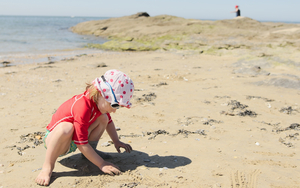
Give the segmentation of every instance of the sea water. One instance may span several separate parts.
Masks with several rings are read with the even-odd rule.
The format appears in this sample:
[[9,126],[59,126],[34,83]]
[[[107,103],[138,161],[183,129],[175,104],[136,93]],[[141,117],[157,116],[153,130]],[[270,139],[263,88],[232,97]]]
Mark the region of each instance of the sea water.
[[75,49],[81,48],[85,47],[88,43],[103,43],[107,41],[106,39],[100,37],[81,35],[76,34],[71,32],[69,29],[79,23],[92,20],[98,20],[109,19],[105,17],[63,17],[41,16],[0,16],[0,61],[12,61],[17,64],[22,62],[19,59],[25,56],[37,54],[54,53],[73,53]]
[[15,52],[28,52],[32,51],[55,50],[65,49],[76,48],[84,47],[87,43],[101,43],[105,42],[105,39],[99,37],[89,36],[84,36],[73,33],[70,31],[70,27],[74,26],[79,23],[92,20],[96,20],[107,19],[102,17],[58,17],[36,16],[0,16],[0,53]]

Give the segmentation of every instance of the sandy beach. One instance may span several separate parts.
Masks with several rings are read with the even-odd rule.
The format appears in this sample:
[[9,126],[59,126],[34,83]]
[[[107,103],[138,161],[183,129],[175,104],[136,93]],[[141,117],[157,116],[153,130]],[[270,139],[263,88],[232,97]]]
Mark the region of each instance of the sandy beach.
[[134,96],[132,100],[133,106],[130,110],[122,109],[111,115],[116,126],[120,128],[118,132],[121,141],[131,144],[134,151],[130,153],[117,153],[107,133],[100,140],[98,149],[114,156],[109,161],[119,166],[123,173],[118,176],[105,175],[95,166],[87,160],[82,159],[79,151],[58,159],[52,177],[50,187],[139,187],[176,187],[247,188],[293,188],[300,187],[299,173],[300,161],[300,134],[300,108],[299,47],[295,46],[277,47],[265,51],[243,48],[229,49],[219,49],[218,54],[209,54],[186,50],[162,50],[142,52],[118,52],[104,51],[100,53],[77,56],[59,61],[0,67],[0,125],[2,129],[0,133],[0,188],[13,187],[39,187],[34,181],[41,169],[45,156],[45,149],[41,142],[46,127],[57,108],[69,98],[84,91],[86,84],[110,69],[118,69],[128,74],[135,84]]

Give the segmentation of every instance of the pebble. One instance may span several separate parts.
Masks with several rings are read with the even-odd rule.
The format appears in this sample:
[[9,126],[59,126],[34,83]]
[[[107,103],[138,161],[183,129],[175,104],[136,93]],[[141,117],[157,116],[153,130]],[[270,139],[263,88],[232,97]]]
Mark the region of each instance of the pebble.
[[101,144],[101,146],[106,147],[110,146],[111,144],[109,142],[105,142]]
[[39,135],[35,136],[36,139],[40,140],[42,137]]
[[42,169],[43,168],[40,168],[32,170],[32,172],[34,172]]
[[258,146],[261,144],[257,142],[255,144]]
[[122,129],[119,127],[115,127],[116,131],[118,131]]
[[148,159],[144,159],[144,162],[150,162],[152,160]]
[[129,143],[131,143],[130,139],[128,142]]
[[160,171],[167,170],[169,169],[166,167],[161,168],[159,169]]
[[1,164],[0,163],[0,167],[3,167],[5,165]]

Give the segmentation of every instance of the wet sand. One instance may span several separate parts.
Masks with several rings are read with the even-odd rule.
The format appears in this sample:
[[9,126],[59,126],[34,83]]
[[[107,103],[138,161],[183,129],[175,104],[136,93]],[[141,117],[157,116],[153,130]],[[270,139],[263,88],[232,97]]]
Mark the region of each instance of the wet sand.
[[52,63],[28,64],[0,68],[0,125],[2,129],[0,133],[0,187],[38,187],[34,181],[42,166],[46,150],[40,142],[53,113],[67,99],[84,91],[85,83],[91,81],[110,69],[116,68],[128,74],[134,82],[135,86],[132,109],[121,109],[111,116],[119,129],[118,133],[122,141],[131,144],[134,150],[132,153],[117,153],[113,145],[109,144],[109,136],[105,133],[99,142],[98,149],[111,154],[113,158],[109,160],[120,167],[124,174],[114,177],[104,174],[88,161],[81,158],[79,150],[57,160],[50,187],[236,187],[274,187],[278,188],[299,187],[300,138],[299,103],[300,99],[299,70],[297,62],[282,58],[276,64],[273,59],[267,56],[245,56],[245,49],[235,49],[233,54],[213,55],[200,54],[187,51],[126,52],[90,54]]

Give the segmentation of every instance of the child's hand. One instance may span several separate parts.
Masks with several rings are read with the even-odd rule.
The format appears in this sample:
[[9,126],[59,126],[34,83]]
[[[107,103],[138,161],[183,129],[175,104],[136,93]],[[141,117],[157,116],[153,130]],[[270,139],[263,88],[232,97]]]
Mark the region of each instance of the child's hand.
[[121,152],[120,149],[120,147],[124,148],[126,151],[126,152],[130,153],[132,151],[132,147],[128,144],[126,144],[120,141],[119,141],[115,143],[114,142],[115,147],[119,154]]
[[109,174],[113,176],[115,175],[119,175],[121,172],[117,166],[111,163],[104,161],[100,168],[100,170],[104,172],[105,173]]

